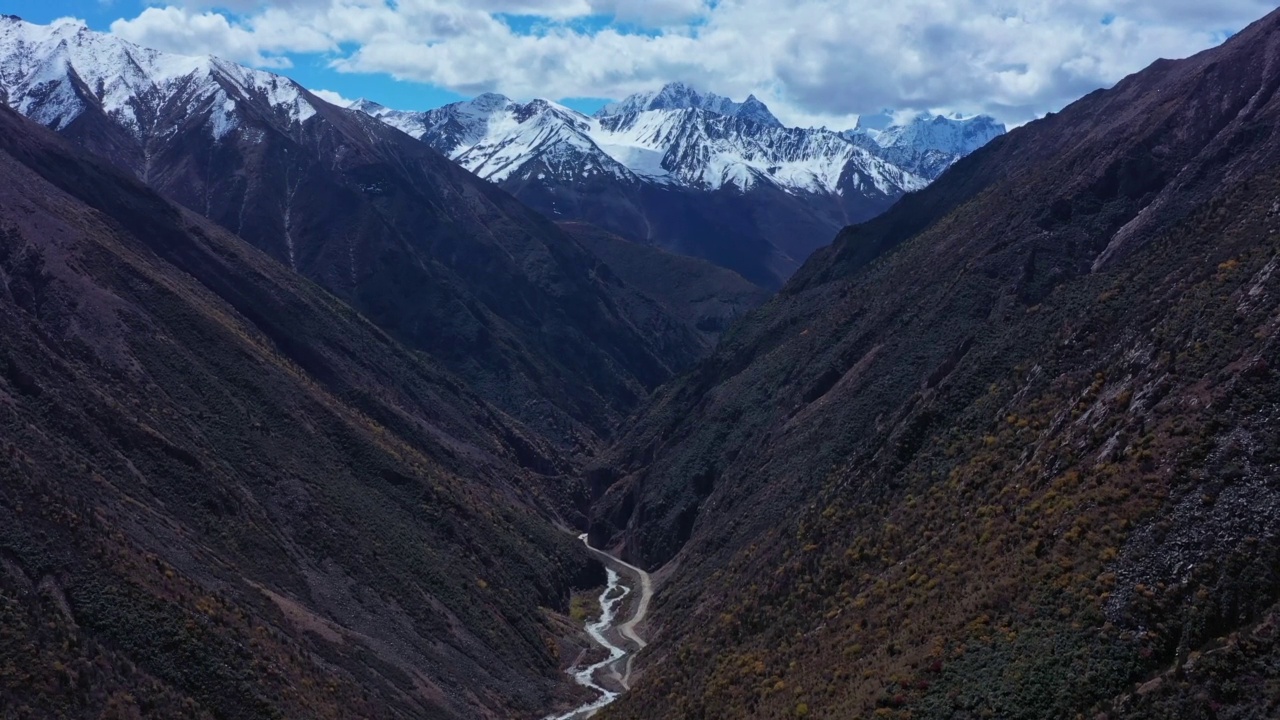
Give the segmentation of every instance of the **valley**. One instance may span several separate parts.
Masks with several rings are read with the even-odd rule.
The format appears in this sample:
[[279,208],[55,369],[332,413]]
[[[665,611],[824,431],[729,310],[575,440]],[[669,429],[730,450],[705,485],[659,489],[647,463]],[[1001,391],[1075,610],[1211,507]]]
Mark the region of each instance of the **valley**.
[[939,719],[1266,720],[1280,715],[1280,10],[1181,60],[1162,59],[1011,130],[988,114],[885,111],[829,128],[787,126],[783,92],[736,100],[677,81],[617,99],[515,100],[494,92],[413,112],[308,87],[278,73],[219,58],[154,50],[65,17],[46,24],[0,15],[0,718],[345,718],[519,720]]
[[[603,659],[580,669],[570,668],[576,682],[599,696],[577,708],[547,720],[575,720],[592,717],[600,710],[616,701],[622,693],[630,689],[635,654],[646,647],[647,643],[637,632],[636,628],[645,621],[653,594],[652,580],[648,573],[591,547],[585,534],[578,537],[591,553],[608,566],[606,585],[599,598],[601,617],[597,620],[588,622],[586,629],[591,638],[608,653]],[[621,583],[619,573],[614,566],[627,573],[629,585]],[[614,643],[613,636],[621,638],[619,642],[630,645],[630,651]],[[615,690],[605,689],[602,682],[619,688]],[[600,673],[605,673],[604,679],[600,679]],[[619,623],[621,617],[627,618]]]

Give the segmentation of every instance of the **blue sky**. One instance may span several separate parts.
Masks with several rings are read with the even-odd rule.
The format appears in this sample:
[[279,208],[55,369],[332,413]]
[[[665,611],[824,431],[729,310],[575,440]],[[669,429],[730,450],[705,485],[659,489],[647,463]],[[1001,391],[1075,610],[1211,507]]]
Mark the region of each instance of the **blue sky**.
[[[396,79],[385,73],[342,73],[330,68],[332,57],[327,53],[287,53],[291,67],[272,69],[290,77],[309,88],[328,90],[352,100],[364,97],[394,108],[408,110],[426,110],[473,97],[475,93],[461,93],[427,82]],[[108,33],[114,21],[137,16],[148,8],[161,4],[144,0],[0,0],[0,11],[42,24],[64,17],[74,17],[84,20],[90,28]],[[652,35],[655,31],[629,22],[618,22],[608,14],[575,19],[565,24],[585,32],[596,32],[608,26],[630,33]],[[548,19],[535,15],[512,13],[494,13],[494,17],[500,19],[517,33],[534,35],[548,28]],[[616,98],[562,97],[555,100],[589,114]],[[244,17],[241,13],[219,8],[215,3],[212,7],[231,17]]]
[[[322,53],[290,53],[292,67],[272,69],[292,78],[308,88],[330,90],[350,99],[366,97],[390,107],[408,110],[424,110],[465,99],[469,96],[426,83],[397,81],[385,74],[361,74],[339,73],[329,68],[330,57]],[[0,7],[5,13],[17,15],[31,22],[46,23],[62,17],[76,17],[84,20],[92,29],[108,32],[113,22],[121,18],[135,16],[153,4],[136,0],[0,0]],[[594,112],[605,100],[577,103],[581,111]]]
[[787,124],[846,127],[858,116],[883,110],[988,113],[1014,125],[1057,109],[1091,90],[1111,84],[1162,57],[1182,57],[1214,45],[1274,8],[1270,0],[1076,0],[1069,3],[1020,0],[0,0],[0,10],[38,23],[71,16],[145,46],[191,54],[207,53],[286,74],[308,87],[351,99],[363,97],[400,109],[426,109],[493,90],[521,100],[546,96],[590,113],[606,101],[677,80],[738,99],[754,92]]

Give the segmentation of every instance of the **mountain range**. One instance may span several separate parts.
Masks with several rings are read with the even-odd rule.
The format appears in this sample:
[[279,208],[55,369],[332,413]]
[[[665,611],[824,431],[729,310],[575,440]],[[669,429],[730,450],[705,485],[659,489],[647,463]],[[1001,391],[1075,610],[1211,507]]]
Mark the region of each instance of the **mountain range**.
[[[708,351],[700,332],[676,320],[659,303],[630,290],[596,258],[549,221],[410,137],[364,115],[329,105],[289,79],[215,59],[158,53],[70,22],[41,27],[10,16],[0,18],[0,91],[8,105],[131,173],[172,200],[208,218],[333,292],[410,347],[427,353],[505,411],[566,452],[590,451],[655,386]],[[531,445],[528,461],[548,471],[557,466]]]
[[[740,103],[674,82],[656,92],[634,95],[589,117],[546,99],[521,104],[493,94],[422,113],[394,111],[362,99],[352,107],[420,140],[554,220],[591,223],[630,240],[706,260],[735,271],[762,287],[774,289],[843,226],[875,216],[904,194],[922,188],[949,165],[1005,131],[991,118],[918,117],[880,131],[785,128],[754,95]],[[175,154],[251,145],[277,137],[305,143],[304,127],[332,125],[333,108],[287,78],[210,57],[187,57],[141,48],[70,22],[41,28],[9,16],[0,30],[0,55],[7,70],[0,90],[12,108],[82,142],[164,190],[185,193],[175,198],[254,241],[278,246],[271,251],[309,273],[317,250],[295,240],[292,216],[237,201],[266,197],[248,186],[255,181],[280,186],[270,206],[288,210],[302,169],[270,154],[220,153],[218,166],[208,157],[178,171]],[[330,283],[354,285],[352,263],[333,256]],[[230,169],[244,160],[263,163],[280,177]],[[345,142],[360,134],[350,120]],[[368,194],[374,184],[354,188]],[[269,223],[255,213],[273,214]]]
[[[568,718],[598,709],[601,720],[781,718],[1247,720],[1280,717],[1280,10],[1186,60],[1165,60],[1006,135],[983,119],[923,118],[836,131],[787,129],[754,97],[740,103],[677,84],[583,115],[553,103],[486,96],[426,114],[334,107],[288,79],[216,60],[157,53],[66,21],[45,27],[4,16],[0,24],[0,420],[0,714],[20,718]],[[856,209],[868,213],[799,263],[770,233],[805,233]],[[600,661],[593,685],[569,678]]]
[[904,194],[924,187],[950,165],[1004,132],[1004,127],[989,117],[955,118],[922,116],[880,131],[787,128],[753,95],[741,104],[713,94],[704,95],[683,83],[671,83],[655,92],[634,95],[588,116],[545,99],[522,104],[495,93],[425,112],[399,112],[362,99],[351,106],[417,138],[554,219],[590,223],[634,241],[709,260],[766,287],[777,287],[811,252],[828,243],[840,227],[877,215]]

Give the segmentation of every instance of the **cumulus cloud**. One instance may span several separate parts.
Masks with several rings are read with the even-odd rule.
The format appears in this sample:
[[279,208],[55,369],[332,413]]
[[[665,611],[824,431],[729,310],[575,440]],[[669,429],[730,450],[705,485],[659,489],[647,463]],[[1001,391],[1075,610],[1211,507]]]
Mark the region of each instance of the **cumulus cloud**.
[[[493,90],[517,97],[616,97],[678,79],[738,98],[753,92],[770,102],[784,122],[839,125],[855,113],[875,113],[885,108],[988,112],[1015,123],[1058,108],[1087,91],[1110,84],[1161,57],[1181,57],[1211,46],[1273,8],[1268,0],[1082,0],[1070,3],[1046,0],[868,0],[854,4],[844,0],[191,0],[183,5],[148,9],[134,19],[117,21],[112,31],[138,42],[167,49],[198,50],[270,67],[291,53],[324,53],[335,70],[353,73],[379,73],[467,93]],[[536,29],[519,31],[511,16],[539,18]]]
[[215,12],[196,12],[175,7],[146,8],[137,18],[116,20],[111,26],[112,33],[142,45],[184,54],[210,54],[261,67],[280,69],[291,67],[291,61],[280,52],[322,52],[335,47],[326,35],[311,27],[283,24],[289,28],[287,35],[273,30],[272,24],[282,19],[281,11],[272,9],[255,19],[255,25],[247,27],[229,20],[225,15]]
[[341,107],[346,107],[351,105],[353,100],[343,97],[340,93],[324,89],[311,89],[310,92],[317,97],[331,104]]

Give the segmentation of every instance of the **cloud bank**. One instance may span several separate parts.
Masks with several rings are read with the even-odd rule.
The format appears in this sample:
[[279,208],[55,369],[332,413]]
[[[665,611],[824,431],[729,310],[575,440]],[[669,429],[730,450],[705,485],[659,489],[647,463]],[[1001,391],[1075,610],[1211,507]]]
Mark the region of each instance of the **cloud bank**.
[[1274,8],[1264,0],[1079,0],[1069,3],[1045,0],[649,0],[194,0],[148,9],[112,24],[113,33],[144,45],[172,51],[210,53],[258,66],[288,68],[291,55],[319,53],[338,72],[383,74],[467,94],[494,90],[518,98],[619,97],[678,79],[737,98],[754,91],[790,124],[838,124],[852,115],[875,113],[885,108],[989,113],[1014,124],[1059,108],[1092,89],[1104,87],[1162,57],[1182,57],[1212,46]]

